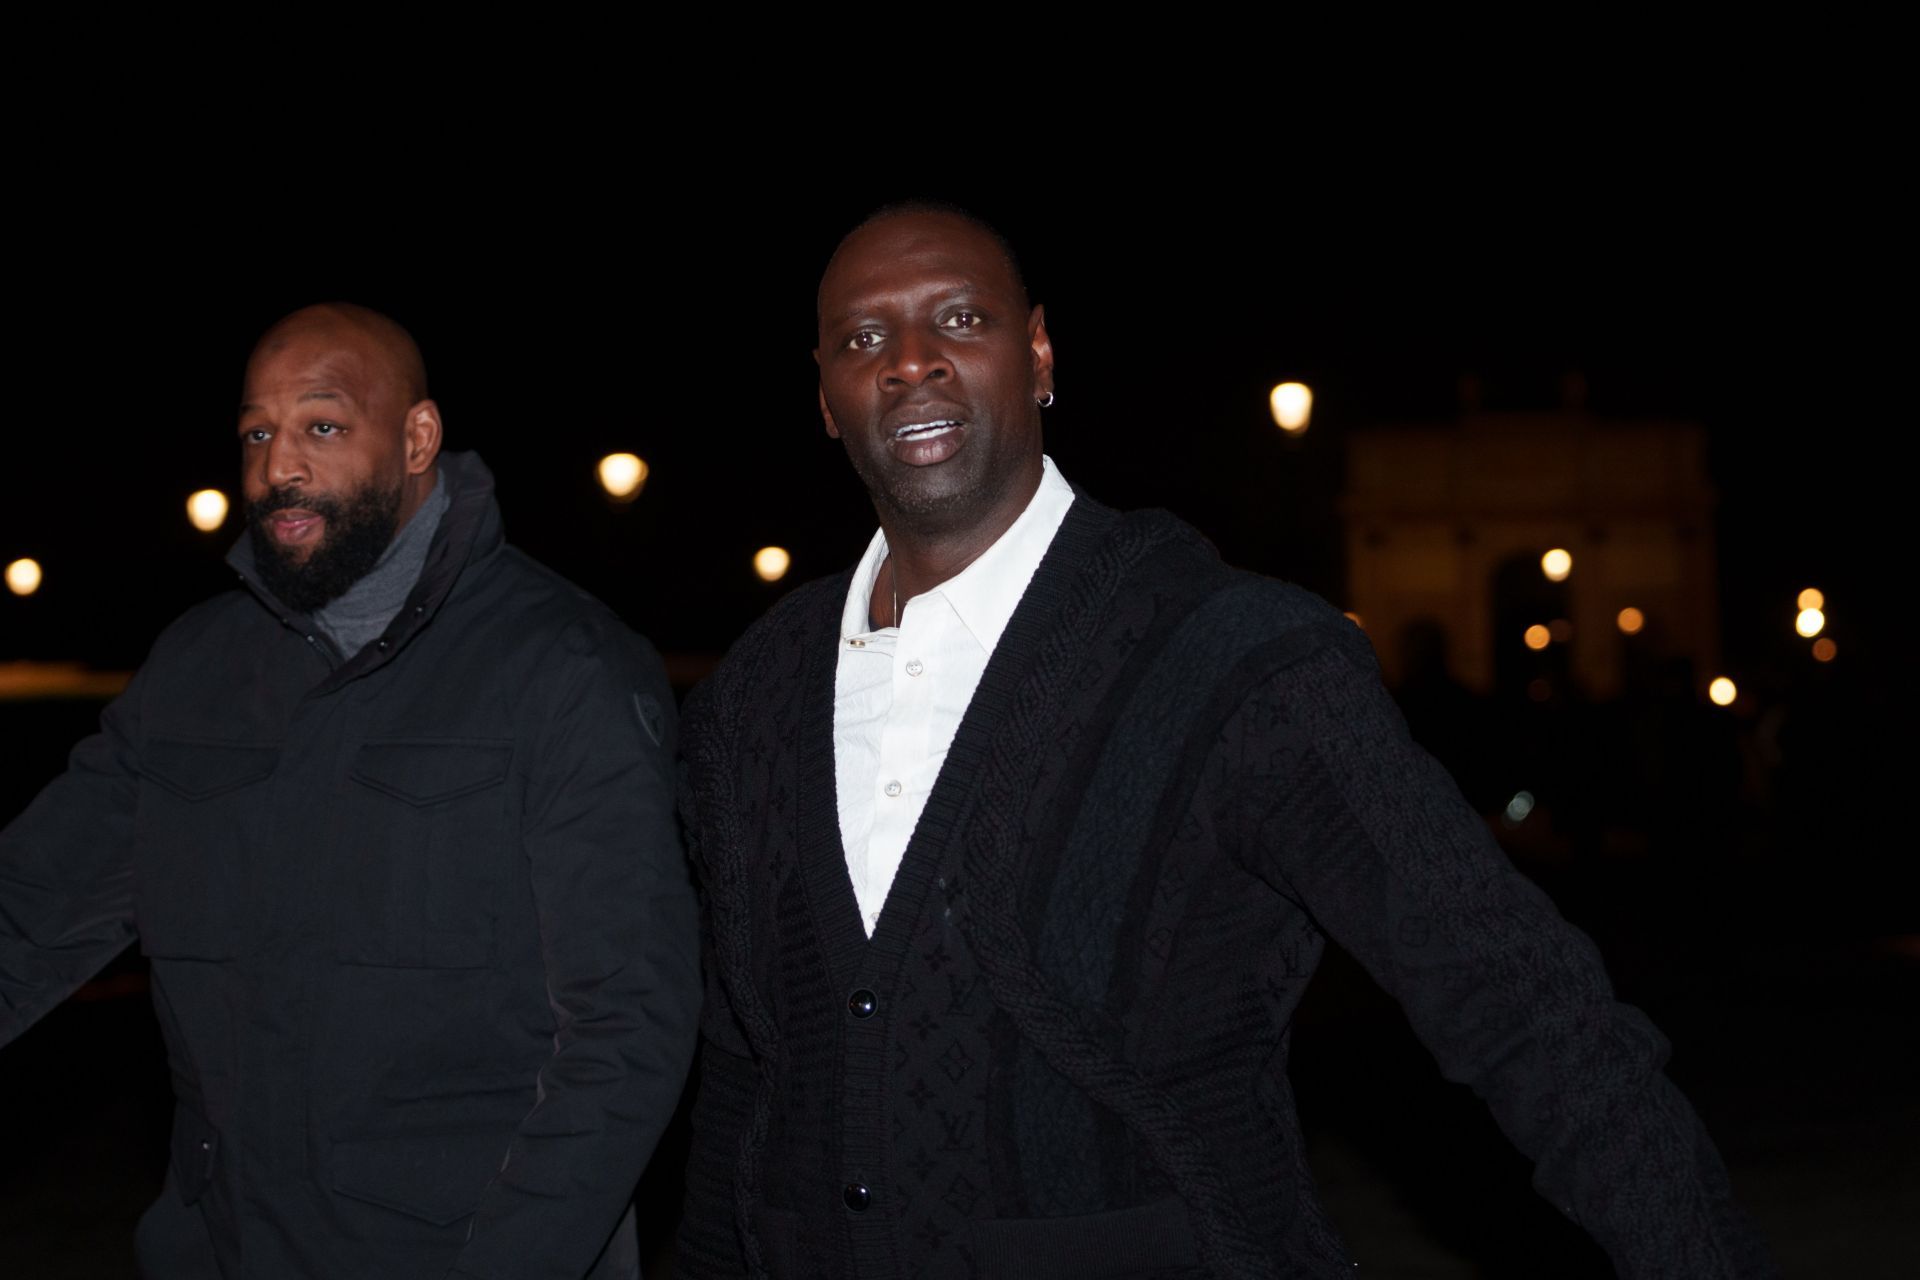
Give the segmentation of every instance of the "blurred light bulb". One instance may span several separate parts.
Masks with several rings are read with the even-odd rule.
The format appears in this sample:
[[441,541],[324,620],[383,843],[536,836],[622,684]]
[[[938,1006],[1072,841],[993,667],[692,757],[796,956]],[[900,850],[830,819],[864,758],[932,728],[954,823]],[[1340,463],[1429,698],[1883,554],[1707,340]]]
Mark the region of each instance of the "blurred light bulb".
[[1573,562],[1571,554],[1563,548],[1553,548],[1542,555],[1540,563],[1543,573],[1551,582],[1563,582],[1570,574]]
[[1821,610],[1815,607],[1806,607],[1801,610],[1796,618],[1795,625],[1796,632],[1802,637],[1809,638],[1818,635],[1825,625],[1825,617]]
[[779,580],[786,574],[791,564],[790,554],[783,548],[778,546],[766,546],[756,552],[753,559],[754,572],[764,581],[771,582]]
[[1837,644],[1829,637],[1821,637],[1815,641],[1812,647],[1812,655],[1816,661],[1824,663],[1831,662],[1837,655]]
[[598,477],[603,487],[610,496],[619,501],[631,500],[641,491],[650,473],[648,465],[633,453],[613,453],[601,459],[598,465]]
[[1799,593],[1797,599],[1797,608],[1801,610],[1813,609],[1818,610],[1824,609],[1825,601],[1823,593],[1818,589],[1809,587]]
[[1527,648],[1537,651],[1545,649],[1553,639],[1549,627],[1539,624],[1535,624],[1528,627],[1525,632],[1523,638]]
[[1723,676],[1714,679],[1709,685],[1708,694],[1711,701],[1716,705],[1724,707],[1730,705],[1735,701],[1738,691],[1734,681]]
[[192,494],[187,500],[186,507],[190,522],[200,532],[213,532],[223,524],[229,512],[229,501],[222,491],[214,489],[203,489]]
[[1270,408],[1276,425],[1289,434],[1303,434],[1309,423],[1314,393],[1304,384],[1297,382],[1284,382],[1275,386],[1270,393]]
[[1616,620],[1619,630],[1625,634],[1632,635],[1638,634],[1645,627],[1645,616],[1640,609],[1629,606],[1621,610],[1618,614]]
[[9,563],[5,570],[5,580],[8,587],[14,594],[23,597],[33,594],[40,587],[43,577],[42,569],[38,562],[30,558],[22,558]]

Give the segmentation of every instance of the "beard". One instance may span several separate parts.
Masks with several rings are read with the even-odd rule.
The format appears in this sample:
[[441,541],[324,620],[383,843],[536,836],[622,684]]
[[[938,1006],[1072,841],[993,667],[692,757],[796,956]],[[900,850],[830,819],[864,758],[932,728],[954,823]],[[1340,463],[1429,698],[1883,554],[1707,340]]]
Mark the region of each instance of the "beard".
[[[371,483],[342,499],[287,489],[273,489],[263,498],[247,505],[246,514],[256,570],[263,586],[291,610],[309,615],[338,598],[373,569],[397,532],[404,484],[398,483],[386,490]],[[325,520],[324,536],[303,558],[297,559],[265,530],[265,520],[272,512],[295,507],[313,511]]]

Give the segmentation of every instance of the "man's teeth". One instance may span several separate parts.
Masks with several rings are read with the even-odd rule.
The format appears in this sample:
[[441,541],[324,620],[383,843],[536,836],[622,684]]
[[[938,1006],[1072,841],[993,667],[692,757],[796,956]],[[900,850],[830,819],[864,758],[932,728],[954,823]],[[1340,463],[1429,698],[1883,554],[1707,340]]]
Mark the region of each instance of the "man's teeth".
[[954,420],[938,420],[933,422],[903,426],[894,432],[895,439],[906,439],[927,438],[945,433],[959,427],[960,423]]

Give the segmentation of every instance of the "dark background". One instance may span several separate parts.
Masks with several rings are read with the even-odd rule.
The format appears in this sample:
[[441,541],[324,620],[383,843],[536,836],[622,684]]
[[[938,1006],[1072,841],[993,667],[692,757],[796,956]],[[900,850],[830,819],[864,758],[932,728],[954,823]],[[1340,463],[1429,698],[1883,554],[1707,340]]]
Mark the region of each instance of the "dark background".
[[[794,170],[774,182],[745,154],[684,169],[665,155],[627,155],[615,180],[561,164],[536,179],[434,168],[375,187],[328,155],[188,208],[146,180],[34,203],[11,362],[15,419],[0,477],[0,561],[34,555],[48,579],[31,600],[0,594],[0,659],[73,660],[124,671],[181,608],[230,583],[219,559],[235,528],[201,536],[183,518],[191,489],[235,486],[234,404],[245,354],[260,329],[294,306],[339,297],[390,311],[420,338],[453,448],[478,448],[496,474],[510,538],[615,606],[685,670],[698,670],[785,588],[856,558],[873,514],[814,408],[812,288],[837,236],[877,202],[913,193],[955,198],[1000,223],[1019,248],[1057,350],[1059,404],[1048,412],[1049,451],[1071,480],[1116,507],[1167,506],[1203,529],[1231,562],[1295,580],[1342,604],[1342,440],[1372,423],[1451,419],[1462,374],[1478,377],[1487,409],[1553,409],[1567,373],[1583,374],[1598,415],[1687,419],[1705,427],[1715,488],[1724,666],[1750,694],[1732,713],[1696,706],[1702,743],[1737,762],[1773,708],[1796,725],[1794,785],[1744,786],[1737,765],[1696,798],[1632,807],[1648,829],[1631,859],[1512,845],[1516,858],[1600,944],[1624,996],[1648,1009],[1679,1047],[1671,1069],[1702,1110],[1790,1275],[1890,1275],[1913,1255],[1920,1110],[1910,1086],[1920,949],[1906,788],[1905,537],[1909,258],[1881,184],[1856,151],[1784,146],[1696,124],[1658,147],[1481,135],[1418,167],[1350,156],[1337,173],[1283,153],[1257,163],[1143,161],[1128,152],[972,174],[878,147],[865,177]],[[1442,1084],[1392,1008],[1348,965],[1323,973],[1296,1043],[1298,1089],[1328,1201],[1362,1263],[1384,1276],[1594,1274],[1592,1249],[1526,1189],[1526,1174],[1465,1091]],[[156,1184],[165,1130],[165,1077],[132,965],[125,981],[65,1007],[0,1057],[0,1236],[35,1275],[119,1275],[131,1216]],[[65,703],[0,703],[8,763],[0,817],[26,803],[97,709]],[[1815,673],[1790,625],[1795,591],[1822,588],[1840,659]],[[616,508],[596,488],[593,462],[615,448],[641,453],[653,472],[638,502]],[[1303,441],[1284,441],[1266,413],[1266,389],[1286,377],[1314,386],[1315,419]],[[646,1191],[655,1239],[671,1227],[671,1152]],[[748,557],[769,542],[794,554],[786,582],[760,584]],[[1558,742],[1527,711],[1482,707],[1518,740]]]

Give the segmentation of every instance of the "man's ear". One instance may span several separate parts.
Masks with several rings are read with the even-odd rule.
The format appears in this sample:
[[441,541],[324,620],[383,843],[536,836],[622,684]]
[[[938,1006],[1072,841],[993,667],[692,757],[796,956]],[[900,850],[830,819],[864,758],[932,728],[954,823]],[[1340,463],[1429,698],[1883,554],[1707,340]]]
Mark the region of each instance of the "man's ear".
[[1044,305],[1037,305],[1032,308],[1028,323],[1035,391],[1037,396],[1050,395],[1054,389],[1054,358],[1050,340],[1045,327]]
[[[827,434],[834,439],[840,439],[840,432],[826,401],[823,382],[818,388],[818,403]],[[819,363],[819,353],[817,348],[814,353],[815,361]]]
[[407,410],[403,430],[407,473],[414,476],[423,475],[432,469],[441,447],[443,430],[440,414],[436,402],[429,399],[417,402]]

